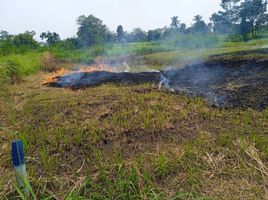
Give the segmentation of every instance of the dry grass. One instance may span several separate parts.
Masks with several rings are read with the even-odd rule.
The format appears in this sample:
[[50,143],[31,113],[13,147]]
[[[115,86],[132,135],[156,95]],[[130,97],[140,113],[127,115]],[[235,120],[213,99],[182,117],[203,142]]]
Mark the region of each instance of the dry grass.
[[[0,98],[0,105],[6,105],[0,111],[5,127],[20,131],[20,137],[25,145],[28,174],[34,190],[39,199],[50,196],[54,199],[78,199],[78,197],[92,199],[265,199],[267,195],[267,168],[267,157],[265,153],[267,149],[267,144],[263,138],[267,138],[268,128],[268,118],[267,111],[259,112],[252,110],[225,110],[212,108],[199,98],[193,99],[164,91],[147,84],[132,86],[120,85],[107,85],[76,91],[44,87],[40,78],[45,74],[41,73],[27,78],[22,84],[9,86],[9,92],[4,98]],[[9,149],[13,136],[1,130],[0,135],[1,148],[0,159],[0,192],[1,198],[11,199],[17,196],[14,186],[14,182]]]
[[41,65],[41,69],[44,71],[51,72],[57,71],[59,69],[58,67],[58,63],[56,59],[54,57],[50,52],[44,52],[40,59],[41,61],[40,60]]

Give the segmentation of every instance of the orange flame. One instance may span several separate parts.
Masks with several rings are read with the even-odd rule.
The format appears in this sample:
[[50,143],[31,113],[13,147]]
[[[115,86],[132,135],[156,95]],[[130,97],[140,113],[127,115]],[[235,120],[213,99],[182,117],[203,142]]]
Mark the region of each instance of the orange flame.
[[78,70],[74,71],[69,70],[64,68],[62,68],[50,74],[45,76],[44,79],[43,85],[48,85],[46,84],[57,82],[58,78],[65,75],[72,73],[88,72],[101,71],[106,71],[113,72],[112,67],[108,67],[103,64],[98,65],[94,64],[88,67],[83,67]]
[[45,85],[46,84],[52,83],[57,81],[58,79],[58,77],[65,75],[71,72],[69,71],[71,70],[69,70],[62,68],[48,75],[45,75],[43,84]]

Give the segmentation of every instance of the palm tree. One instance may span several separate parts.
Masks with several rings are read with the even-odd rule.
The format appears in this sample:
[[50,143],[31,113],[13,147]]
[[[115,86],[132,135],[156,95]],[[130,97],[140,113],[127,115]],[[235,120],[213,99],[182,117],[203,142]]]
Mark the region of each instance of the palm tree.
[[196,22],[200,22],[202,20],[202,16],[201,15],[198,15],[194,16],[194,21]]
[[171,18],[171,22],[172,21],[170,26],[176,29],[178,29],[180,22],[178,19],[178,16],[174,16]]

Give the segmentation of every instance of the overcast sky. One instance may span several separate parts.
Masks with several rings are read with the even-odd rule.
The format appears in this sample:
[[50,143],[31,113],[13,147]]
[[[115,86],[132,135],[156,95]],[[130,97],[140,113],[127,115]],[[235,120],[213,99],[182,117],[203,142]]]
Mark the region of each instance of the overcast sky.
[[0,0],[0,30],[5,30],[12,34],[28,31],[35,30],[39,36],[41,32],[48,31],[54,31],[60,34],[61,38],[71,37],[76,34],[77,28],[76,19],[81,15],[88,15],[92,14],[101,19],[112,31],[116,30],[117,25],[122,24],[125,30],[129,31],[136,27],[140,27],[145,30],[159,28],[170,25],[170,18],[173,16],[178,16],[180,20],[190,26],[194,15],[198,14],[202,15],[207,22],[212,13],[218,11],[220,8],[220,0],[41,0]]

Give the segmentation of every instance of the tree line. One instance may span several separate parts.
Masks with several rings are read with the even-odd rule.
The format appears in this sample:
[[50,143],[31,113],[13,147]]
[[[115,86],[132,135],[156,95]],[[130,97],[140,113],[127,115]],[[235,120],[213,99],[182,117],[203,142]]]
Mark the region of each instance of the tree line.
[[250,32],[251,36],[256,36],[262,28],[267,26],[268,22],[268,16],[266,12],[267,10],[267,0],[222,0],[221,6],[223,10],[213,14],[210,19],[213,24],[213,31],[217,33],[238,34],[242,35],[245,40]]
[[[179,35],[196,34],[208,34],[212,33],[221,34],[235,35],[242,40],[246,40],[253,37],[257,36],[260,31],[268,25],[267,0],[222,0],[221,4],[222,10],[216,13],[213,13],[210,18],[210,22],[206,23],[200,15],[196,15],[191,26],[189,27],[184,23],[179,20],[178,16],[172,16],[170,25],[162,28],[159,28],[145,32],[140,28],[136,28],[130,32],[124,31],[123,25],[118,25],[116,32],[112,32],[102,21],[102,20],[92,15],[87,16],[83,15],[78,17],[77,21],[78,27],[77,36],[72,38],[61,40],[59,34],[49,31],[41,33],[40,38],[45,41],[43,45],[48,46],[58,45],[64,48],[78,48],[89,47],[107,42],[114,43],[123,43],[136,42],[153,41],[166,40],[171,39]],[[41,44],[34,39],[35,33],[34,31],[22,33],[17,35],[11,35],[5,31],[0,31],[0,54],[6,54],[18,50],[34,49],[39,48]]]

